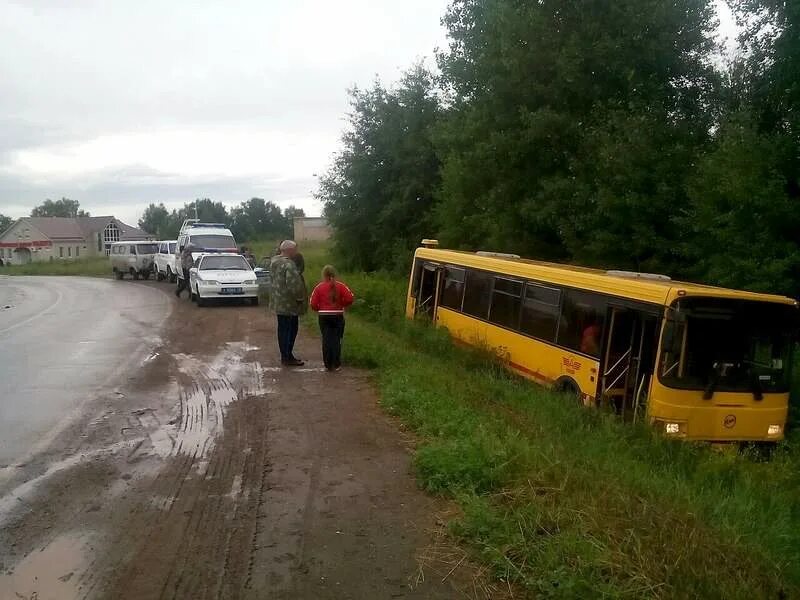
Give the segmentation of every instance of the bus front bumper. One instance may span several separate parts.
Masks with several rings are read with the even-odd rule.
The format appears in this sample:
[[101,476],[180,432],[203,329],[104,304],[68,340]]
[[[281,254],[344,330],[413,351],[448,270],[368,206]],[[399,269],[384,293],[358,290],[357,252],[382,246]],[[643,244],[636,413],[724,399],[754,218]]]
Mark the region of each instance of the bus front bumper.
[[787,416],[787,407],[726,405],[691,406],[652,402],[649,408],[649,420],[662,433],[669,437],[693,440],[719,442],[752,441],[778,441],[784,438],[784,428]]

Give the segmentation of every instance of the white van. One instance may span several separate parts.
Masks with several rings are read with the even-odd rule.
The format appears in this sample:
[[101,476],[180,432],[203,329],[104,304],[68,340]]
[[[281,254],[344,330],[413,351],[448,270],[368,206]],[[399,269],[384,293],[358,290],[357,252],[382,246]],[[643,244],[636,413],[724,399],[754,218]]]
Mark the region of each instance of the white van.
[[[182,227],[178,238],[175,252],[176,264],[180,266],[180,256],[186,245],[191,244],[194,248],[192,254],[195,261],[202,253],[215,252],[238,253],[238,248],[235,240],[231,232],[226,225],[218,223],[203,223],[192,220],[187,220]],[[182,269],[178,269],[178,278],[183,278]]]
[[158,250],[154,260],[154,272],[156,280],[160,281],[167,280],[172,283],[176,282],[177,275],[180,270],[179,266],[176,262],[176,251],[177,241],[173,240],[171,241],[158,241]]
[[133,279],[147,279],[152,271],[155,257],[158,247],[155,242],[139,241],[132,242],[116,242],[111,244],[109,256],[113,273],[116,279],[123,279],[125,274],[130,274]]

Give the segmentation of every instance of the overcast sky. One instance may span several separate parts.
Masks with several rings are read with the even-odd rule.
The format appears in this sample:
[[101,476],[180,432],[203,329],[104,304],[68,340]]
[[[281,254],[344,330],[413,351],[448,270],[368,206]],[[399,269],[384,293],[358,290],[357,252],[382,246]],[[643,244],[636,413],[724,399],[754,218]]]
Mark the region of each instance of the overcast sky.
[[[449,0],[258,0],[251,2],[118,1],[0,0],[0,212],[18,218],[46,198],[72,197],[93,214],[112,214],[133,225],[151,201],[175,207],[204,196],[232,206],[257,195],[285,207],[294,203],[315,216],[321,209],[312,198],[316,173],[323,172],[337,148],[347,109],[347,87],[368,86],[377,74],[386,84],[395,81],[403,70],[447,43],[440,21]],[[724,14],[724,31],[731,35],[730,17]]]

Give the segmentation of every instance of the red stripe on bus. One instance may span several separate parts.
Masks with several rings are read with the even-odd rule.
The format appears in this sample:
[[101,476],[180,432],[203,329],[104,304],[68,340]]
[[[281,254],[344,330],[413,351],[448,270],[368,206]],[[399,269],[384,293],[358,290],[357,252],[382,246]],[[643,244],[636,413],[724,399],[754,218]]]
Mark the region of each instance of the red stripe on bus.
[[547,383],[551,384],[555,381],[553,379],[539,372],[525,367],[516,363],[509,361],[509,365],[516,370],[520,371],[526,374],[530,375],[535,378],[543,381]]

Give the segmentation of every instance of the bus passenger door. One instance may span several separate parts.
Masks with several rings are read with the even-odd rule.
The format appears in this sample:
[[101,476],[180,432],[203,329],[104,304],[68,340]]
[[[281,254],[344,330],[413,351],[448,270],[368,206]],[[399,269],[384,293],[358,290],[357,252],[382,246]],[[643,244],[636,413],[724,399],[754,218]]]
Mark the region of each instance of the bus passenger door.
[[415,317],[423,316],[428,319],[434,320],[439,297],[439,287],[441,269],[436,265],[429,263],[424,263],[420,275],[420,280],[417,292]]
[[644,416],[642,410],[653,371],[656,337],[658,320],[656,316],[630,308],[611,306],[608,321],[609,325],[601,368],[601,403],[608,404],[620,415],[631,420]]

